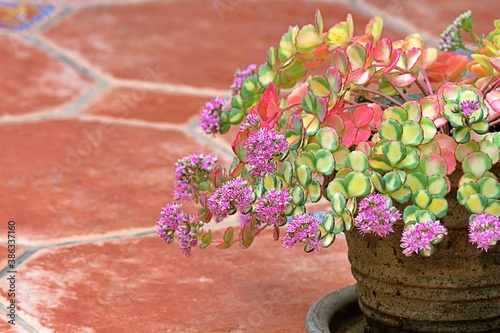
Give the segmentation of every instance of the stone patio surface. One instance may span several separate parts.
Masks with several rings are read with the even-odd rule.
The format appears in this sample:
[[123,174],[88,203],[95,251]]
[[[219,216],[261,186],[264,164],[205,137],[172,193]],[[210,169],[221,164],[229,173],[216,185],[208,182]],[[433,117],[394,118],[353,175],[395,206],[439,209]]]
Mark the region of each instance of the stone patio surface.
[[[430,45],[436,45],[439,33],[473,2],[463,0],[434,1],[370,0],[307,1],[221,0],[176,1],[126,0],[35,0],[17,1],[0,0],[0,235],[0,332],[179,332],[303,332],[306,312],[313,302],[327,293],[353,283],[343,238],[337,239],[333,247],[307,255],[299,248],[286,251],[268,232],[258,237],[250,249],[196,249],[188,259],[179,250],[176,244],[166,245],[157,237],[155,224],[162,206],[172,200],[174,162],[192,152],[215,153],[226,166],[232,160],[228,139],[207,137],[197,127],[197,116],[207,100],[217,96],[228,96],[234,70],[252,63],[263,63],[268,46],[276,46],[289,25],[311,23],[316,9],[321,9],[327,27],[352,12],[359,33],[371,16],[380,15],[386,19],[385,36],[395,38],[419,30]],[[474,17],[479,33],[492,30],[491,21],[500,11],[498,0],[474,1]],[[9,221],[15,221],[16,265],[8,268],[8,243]],[[10,299],[15,299],[16,312],[15,325],[9,324]],[[237,221],[230,220],[214,228],[220,235],[224,226]],[[15,298],[9,295],[13,275],[15,279]]]

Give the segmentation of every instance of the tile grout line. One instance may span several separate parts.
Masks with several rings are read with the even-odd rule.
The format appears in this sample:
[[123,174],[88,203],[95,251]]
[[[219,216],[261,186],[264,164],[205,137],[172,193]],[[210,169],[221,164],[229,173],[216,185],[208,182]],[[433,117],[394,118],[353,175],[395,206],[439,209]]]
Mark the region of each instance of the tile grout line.
[[[32,326],[28,321],[23,318],[23,316],[16,313],[16,319],[14,320],[18,321],[21,326],[22,327],[26,329],[29,333],[39,333],[39,331]],[[8,313],[7,308],[4,304],[0,303],[0,309],[4,311],[7,315]]]

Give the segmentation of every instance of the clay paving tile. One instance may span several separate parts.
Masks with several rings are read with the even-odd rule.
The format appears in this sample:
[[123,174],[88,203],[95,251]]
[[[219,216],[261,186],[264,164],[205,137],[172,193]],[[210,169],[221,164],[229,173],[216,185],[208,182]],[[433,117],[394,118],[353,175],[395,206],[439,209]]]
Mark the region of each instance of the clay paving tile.
[[[7,252],[13,249],[12,248],[8,248],[7,245],[0,245],[0,270],[6,267],[8,262],[8,254],[11,252]],[[19,242],[16,238],[16,245],[14,254],[17,260],[22,255],[28,250],[28,247],[23,246],[18,244]],[[5,238],[5,242],[7,242],[7,226],[5,226],[5,231],[2,236]],[[17,230],[16,233],[19,234],[19,230]],[[17,235],[11,234],[15,237]]]
[[304,332],[304,323],[307,310],[316,300],[330,292],[354,282],[347,259],[345,239],[338,239],[333,246],[318,253],[306,254],[301,248],[285,249],[277,242],[273,242],[271,233],[263,233],[247,251],[236,247],[223,251],[210,247],[204,250],[195,249],[190,258],[182,256],[176,244],[166,245],[156,236],[44,250],[36,254],[19,269],[19,308],[32,317],[40,318],[40,324],[57,332],[170,332],[174,333],[199,332]]
[[2,310],[0,310],[0,331],[4,333],[28,333],[29,331],[25,328],[21,326],[20,325],[18,321],[14,321],[15,325],[10,325],[7,321],[11,319],[7,317],[7,313],[6,313]]
[[20,239],[26,242],[56,238],[108,232],[119,229],[153,227],[161,207],[172,199],[174,164],[179,158],[194,152],[215,152],[207,146],[177,130],[165,130],[119,125],[94,121],[61,120],[35,123],[2,125],[0,131],[1,168],[0,173],[0,210],[16,221]]
[[165,93],[138,88],[113,88],[106,91],[89,105],[85,106],[84,113],[109,116],[118,118],[135,119],[157,122],[167,122],[177,124],[187,123],[198,117],[206,102],[212,98],[204,97],[198,97]]
[[440,1],[430,0],[423,0],[418,2],[406,1],[384,0],[370,0],[369,3],[380,8],[380,15],[384,15],[389,19],[394,16],[410,22],[419,29],[419,32],[427,31],[437,38],[447,26],[451,24],[457,16],[468,10],[472,10],[475,31],[479,34],[487,33],[494,29],[493,20],[498,18],[498,13],[500,8],[498,0],[485,0],[472,3],[467,0],[444,0]]
[[88,77],[82,75],[74,69],[42,51],[35,46],[27,44],[19,39],[0,36],[0,43],[5,46],[0,49],[0,57],[2,65],[0,67],[0,97],[2,101],[0,116],[23,114],[44,111],[57,107],[72,100],[94,84]]
[[[322,11],[326,28],[345,18],[348,11],[354,10],[338,3],[315,3],[308,1],[246,1],[236,2],[231,6],[216,10],[213,1],[178,1],[172,2],[142,4],[118,7],[93,8],[77,12],[45,32],[44,36],[59,45],[85,57],[95,66],[119,78],[144,80],[152,69],[165,74],[160,77],[161,82],[168,82],[195,86],[228,89],[232,81],[234,71],[238,68],[244,68],[251,63],[264,63],[267,51],[270,46],[278,46],[281,37],[292,24],[302,25],[313,22],[316,8]],[[361,33],[368,20],[366,16],[355,11],[353,15],[356,23],[357,32]],[[400,36],[397,32],[386,30],[389,37]]]

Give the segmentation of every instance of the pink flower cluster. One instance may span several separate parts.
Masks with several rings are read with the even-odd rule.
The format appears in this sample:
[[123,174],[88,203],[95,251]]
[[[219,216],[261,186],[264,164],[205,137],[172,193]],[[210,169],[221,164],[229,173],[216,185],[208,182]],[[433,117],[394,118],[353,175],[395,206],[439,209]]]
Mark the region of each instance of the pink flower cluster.
[[404,250],[403,252],[406,256],[410,256],[413,253],[418,253],[421,251],[431,249],[431,245],[439,242],[447,232],[446,228],[438,221],[429,220],[424,222],[412,224],[406,227],[405,226],[401,240],[401,246]]
[[228,103],[227,99],[220,97],[218,97],[210,101],[206,102],[205,107],[202,111],[199,120],[200,126],[206,134],[214,134],[219,132],[221,127],[220,116],[221,112],[228,112],[223,107]]
[[479,248],[485,251],[488,251],[489,247],[495,245],[500,239],[500,218],[491,214],[486,213],[482,213],[475,216],[472,220],[469,225],[469,242],[477,244],[477,248]]
[[393,226],[397,220],[401,219],[401,214],[396,208],[392,206],[392,202],[389,196],[377,193],[373,193],[361,200],[358,206],[358,213],[354,221],[355,226],[359,229],[362,234],[372,233],[384,237],[393,231]]
[[288,146],[288,143],[284,135],[268,129],[263,128],[250,135],[245,144],[244,147],[247,152],[247,162],[250,174],[255,177],[263,177],[269,173],[276,171],[276,166],[274,160],[274,156],[278,154],[283,153]]
[[279,225],[283,223],[285,218],[285,212],[287,203],[291,201],[291,198],[288,190],[284,189],[279,190],[277,189],[271,189],[265,193],[257,203],[255,208],[257,220],[262,223],[266,223],[272,225]]
[[217,188],[208,199],[208,207],[213,214],[219,217],[234,213],[238,210],[244,212],[249,209],[253,199],[253,192],[251,188],[247,186],[247,182],[241,178],[237,178],[223,183],[221,187]]
[[160,238],[167,243],[172,243],[174,239],[174,234],[177,234],[181,252],[187,256],[191,255],[191,249],[197,246],[198,241],[196,231],[197,229],[202,227],[203,223],[199,221],[189,226],[190,220],[194,217],[187,214],[187,213],[181,210],[181,204],[175,203],[170,203],[163,207],[157,222],[157,232]]
[[210,154],[206,155],[198,153],[193,154],[178,160],[176,164],[175,175],[175,179],[174,200],[185,200],[190,199],[197,190],[197,186],[195,185],[200,179],[208,177],[209,174],[217,161],[217,157]]
[[296,244],[304,243],[309,244],[310,248],[316,250],[316,251],[320,250],[320,244],[317,231],[320,224],[319,218],[311,214],[301,214],[295,216],[293,220],[287,225],[287,230],[282,239],[282,243],[285,248],[292,248]]
[[256,73],[257,65],[255,64],[250,64],[245,70],[237,69],[234,75],[233,83],[230,85],[232,97],[233,96],[237,95],[240,91],[243,83],[245,79],[251,75],[257,74]]

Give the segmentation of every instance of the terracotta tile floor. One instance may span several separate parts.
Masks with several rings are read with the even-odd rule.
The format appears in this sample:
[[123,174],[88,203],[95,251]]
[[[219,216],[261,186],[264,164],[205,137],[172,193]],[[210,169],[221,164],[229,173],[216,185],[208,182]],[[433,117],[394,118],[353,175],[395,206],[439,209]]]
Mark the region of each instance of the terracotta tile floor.
[[[9,6],[10,21],[29,26],[27,30],[0,28],[0,186],[0,266],[0,332],[304,332],[304,318],[310,305],[326,293],[353,283],[347,258],[345,241],[339,238],[331,249],[308,255],[299,249],[285,250],[267,233],[257,239],[254,247],[244,251],[237,248],[221,251],[213,249],[196,250],[190,258],[185,258],[175,245],[166,246],[155,234],[155,223],[161,206],[172,199],[173,164],[178,158],[195,151],[216,153],[226,165],[230,160],[228,140],[203,136],[196,127],[197,115],[208,98],[227,94],[234,70],[252,62],[263,63],[268,45],[276,45],[289,24],[304,24],[312,21],[315,8],[321,8],[326,25],[344,18],[347,12],[353,13],[359,32],[369,16],[382,15],[387,19],[386,36],[399,37],[419,26],[430,43],[436,43],[436,36],[452,19],[467,7],[467,1],[423,1],[418,4],[395,0],[284,1],[244,0],[167,1],[127,0],[32,0],[20,2],[4,0],[0,6]],[[8,324],[9,289],[7,259],[8,220],[16,221],[16,326]],[[476,2],[475,18],[481,32],[486,32],[498,6],[496,0]],[[53,6],[53,10],[36,22],[17,22],[24,17],[19,15],[27,4]],[[225,11],[215,9],[221,3],[227,6]]]

